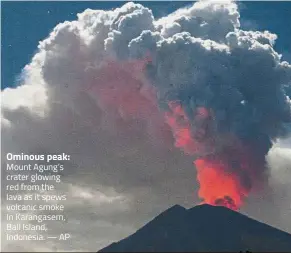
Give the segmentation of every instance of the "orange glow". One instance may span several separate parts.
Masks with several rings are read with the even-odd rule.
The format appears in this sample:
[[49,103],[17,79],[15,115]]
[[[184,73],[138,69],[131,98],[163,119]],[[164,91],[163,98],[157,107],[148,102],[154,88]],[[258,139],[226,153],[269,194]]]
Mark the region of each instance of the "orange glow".
[[234,175],[226,172],[222,164],[210,162],[205,159],[197,159],[194,163],[197,169],[197,179],[200,185],[199,197],[203,199],[205,203],[213,205],[221,205],[225,206],[234,210],[238,210],[242,205],[242,201],[246,194],[243,189],[238,178]]
[[181,106],[180,105],[175,103],[175,102],[168,104],[172,111],[171,113],[169,112],[165,114],[165,117],[166,121],[171,128],[172,129],[175,140],[175,146],[178,148],[183,149],[186,153],[190,154],[196,151],[196,146],[197,146],[194,140],[191,136],[191,130],[189,121]]
[[[213,205],[221,205],[237,211],[241,206],[244,198],[248,195],[249,189],[241,184],[243,172],[242,174],[232,172],[231,166],[228,160],[236,158],[236,160],[240,162],[241,169],[244,173],[248,167],[244,162],[243,155],[239,150],[232,150],[223,152],[220,154],[215,153],[210,156],[205,155],[200,158],[195,160],[194,163],[197,170],[197,179],[200,185],[199,196],[206,203]],[[192,131],[189,119],[183,110],[182,106],[172,101],[169,105],[170,111],[165,114],[166,121],[171,128],[175,139],[175,146],[181,149],[188,154],[193,155],[199,155],[206,150],[205,143],[202,141],[207,131],[208,123],[211,118],[211,112],[204,107],[200,107],[196,108],[196,112],[193,118],[196,123],[196,132]]]

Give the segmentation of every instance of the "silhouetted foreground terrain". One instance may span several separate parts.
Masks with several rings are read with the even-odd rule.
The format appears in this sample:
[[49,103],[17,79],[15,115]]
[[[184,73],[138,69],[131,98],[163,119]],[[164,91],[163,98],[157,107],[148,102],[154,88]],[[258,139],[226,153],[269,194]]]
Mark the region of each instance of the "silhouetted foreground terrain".
[[252,219],[239,213],[223,207],[216,207],[208,205],[202,205],[187,209],[178,205],[176,205],[162,213],[132,235],[116,243],[111,244],[98,252],[161,252],[169,251],[173,252],[192,251],[206,251],[211,252],[226,251],[237,252],[241,251],[262,252],[291,252],[291,235],[287,233]]

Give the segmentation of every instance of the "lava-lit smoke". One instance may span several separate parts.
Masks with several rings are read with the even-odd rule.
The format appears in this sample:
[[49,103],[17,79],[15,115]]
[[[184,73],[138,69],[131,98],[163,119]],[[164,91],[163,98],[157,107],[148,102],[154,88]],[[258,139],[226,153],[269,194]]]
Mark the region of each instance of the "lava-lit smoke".
[[[98,105],[103,111],[103,117],[108,117],[109,123],[115,125],[116,130],[122,131],[123,134],[132,134],[127,132],[129,124],[137,124],[138,127],[142,127],[141,131],[145,131],[152,140],[157,138],[164,143],[169,143],[169,130],[158,108],[158,103],[154,87],[149,84],[145,77],[145,68],[151,61],[149,56],[139,60],[132,60],[120,61],[108,60],[97,69],[97,71],[94,69],[93,83],[89,86],[88,90],[93,97],[97,98]],[[108,127],[107,123],[104,127]]]
[[[139,60],[119,61],[109,61],[105,63],[99,68],[93,83],[90,88],[90,92],[98,97],[99,108],[103,108],[104,112],[114,114],[115,123],[119,128],[123,126],[120,121],[116,121],[117,115],[126,122],[129,120],[142,120],[145,126],[152,123],[150,134],[152,136],[154,127],[156,133],[166,129],[157,129],[162,124],[155,124],[164,118],[166,123],[169,125],[173,132],[176,147],[182,149],[187,155],[199,156],[194,162],[197,172],[197,179],[200,184],[199,196],[207,203],[215,205],[223,205],[235,210],[240,207],[244,199],[249,193],[251,189],[251,185],[256,179],[252,172],[260,169],[250,167],[255,165],[249,164],[251,158],[246,155],[246,149],[234,141],[230,142],[231,137],[227,133],[224,138],[228,138],[230,147],[221,147],[226,150],[216,152],[215,139],[207,138],[215,119],[211,108],[197,107],[191,122],[180,104],[176,101],[170,101],[169,106],[170,110],[167,112],[158,112],[157,100],[154,88],[147,83],[145,76],[146,66],[152,62],[147,58]],[[145,92],[140,92],[143,88]],[[156,137],[161,139],[161,135]],[[195,123],[195,130],[193,127]]]
[[156,112],[157,108],[155,98],[152,94],[153,92],[153,88],[148,86],[146,88],[146,83],[142,80],[143,76],[142,75],[148,60],[144,59],[145,60],[117,61],[109,61],[102,64],[95,73],[94,81],[88,90],[98,97],[97,102],[99,107],[105,111],[105,112],[114,114],[126,119],[135,118],[148,119]]
[[[166,114],[166,120],[171,127],[176,141],[174,145],[189,154],[196,155],[201,154],[201,157],[197,158],[194,162],[197,169],[197,179],[200,184],[199,196],[203,199],[205,203],[216,205],[223,205],[235,210],[239,208],[251,189],[250,182],[256,179],[252,173],[252,169],[248,163],[251,158],[244,155],[246,151],[241,147],[238,151],[236,148],[237,143],[231,142],[234,146],[226,148],[219,153],[215,153],[215,141],[210,139],[208,143],[203,142],[208,133],[210,125],[214,119],[206,108],[202,107],[198,107],[195,115],[193,119],[199,123],[194,132],[191,127],[191,123],[180,105],[173,103],[170,104],[171,112]],[[213,148],[211,154],[206,154],[205,151],[210,150],[211,144]],[[231,138],[226,136],[224,138]],[[253,168],[255,172],[257,170]]]
[[199,159],[195,161],[195,165],[198,173],[197,178],[200,184],[199,196],[204,199],[206,203],[217,205],[223,205],[228,207],[232,209],[236,209],[242,204],[242,200],[246,194],[245,190],[241,186],[238,178],[236,178],[236,175],[228,174],[225,169],[224,164],[217,162],[210,162],[206,159]]

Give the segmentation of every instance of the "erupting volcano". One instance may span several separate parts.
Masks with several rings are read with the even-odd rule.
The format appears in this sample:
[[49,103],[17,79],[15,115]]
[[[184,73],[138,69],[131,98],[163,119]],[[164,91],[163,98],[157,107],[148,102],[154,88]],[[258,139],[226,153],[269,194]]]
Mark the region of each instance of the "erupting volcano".
[[[244,249],[262,253],[278,246],[276,231],[264,234],[265,228],[241,217],[241,211],[290,232],[291,224],[290,194],[291,136],[291,86],[290,42],[290,5],[264,5],[251,4],[241,9],[236,0],[199,0],[188,4],[143,2],[73,4],[69,9],[62,5],[58,11],[51,5],[37,5],[26,23],[18,21],[22,14],[26,22],[27,9],[7,4],[5,28],[6,60],[13,65],[5,75],[18,74],[12,79],[5,79],[1,95],[2,169],[9,168],[11,163],[34,166],[34,160],[9,159],[9,154],[46,155],[65,154],[71,158],[53,162],[52,166],[62,164],[65,169],[56,173],[65,179],[54,188],[67,196],[68,210],[63,231],[75,230],[78,240],[54,240],[22,242],[7,239],[4,243],[6,251],[21,250],[34,251],[45,250],[72,251],[76,250],[90,252],[95,249],[96,243],[100,246],[130,232],[152,215],[171,205],[196,206],[189,209],[177,206],[165,212],[148,228],[137,231],[137,235],[108,250],[170,252],[238,252]],[[46,16],[52,20],[37,29],[31,29],[29,24],[47,10],[53,10]],[[13,214],[7,205],[15,205],[8,199],[3,202],[3,217],[11,217],[4,224],[8,233],[14,234],[9,224]],[[31,60],[22,70],[18,69],[32,52],[33,39],[42,39]],[[60,234],[60,227],[55,223],[51,227],[43,236]],[[27,47],[15,41],[23,35],[30,38],[29,34],[33,35]],[[290,236],[283,235],[282,248],[291,251]],[[28,192],[17,192],[20,201],[28,198]],[[35,208],[33,215],[42,214],[41,208]],[[3,185],[12,183],[3,176]],[[29,236],[38,231],[22,231]],[[1,187],[9,193],[14,187]],[[272,23],[272,16],[281,18]],[[11,62],[9,50],[15,56]],[[50,31],[46,39],[43,31]],[[51,28],[58,20],[62,22]],[[10,28],[10,23],[15,25],[15,29]],[[20,210],[14,210],[16,217]]]

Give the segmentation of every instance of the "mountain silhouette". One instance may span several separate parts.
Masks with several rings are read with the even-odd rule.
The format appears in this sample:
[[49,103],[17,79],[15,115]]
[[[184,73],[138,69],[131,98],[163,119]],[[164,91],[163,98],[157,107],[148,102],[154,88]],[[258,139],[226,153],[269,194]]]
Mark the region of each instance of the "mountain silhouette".
[[98,252],[196,252],[241,252],[291,252],[291,235],[287,233],[265,224],[250,218],[244,215],[221,206],[214,206],[203,204],[189,209],[176,205],[163,212],[144,226],[128,237],[118,242],[111,244]]

